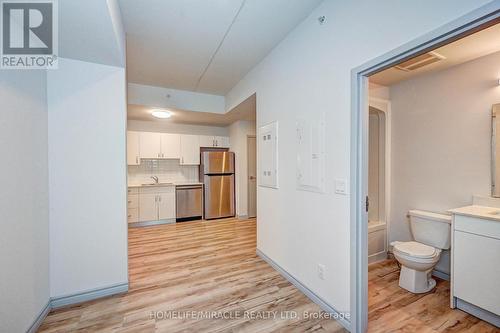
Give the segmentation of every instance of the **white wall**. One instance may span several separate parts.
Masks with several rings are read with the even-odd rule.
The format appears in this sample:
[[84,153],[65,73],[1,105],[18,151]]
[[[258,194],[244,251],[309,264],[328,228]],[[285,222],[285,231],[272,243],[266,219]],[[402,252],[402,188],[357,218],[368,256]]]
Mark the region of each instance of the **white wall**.
[[248,172],[247,137],[251,135],[255,136],[256,130],[255,122],[249,121],[237,121],[229,126],[229,134],[231,146],[231,151],[235,152],[235,167],[236,177],[235,181],[236,185],[235,189],[236,193],[236,215],[239,216],[244,217],[248,216]]
[[225,113],[225,100],[224,96],[172,89],[160,87],[129,83],[128,86],[128,103],[131,104],[144,105],[154,107],[174,108],[184,110],[202,112],[208,112],[221,114]]
[[48,71],[48,98],[50,218],[50,293],[53,298],[127,282],[126,162],[125,158],[126,144],[126,89],[124,68],[113,67],[60,58],[58,70]]
[[25,332],[49,301],[49,261],[47,137],[46,76],[45,71],[11,70],[1,70],[0,75],[0,152],[2,159],[0,166],[0,267],[2,267],[0,277],[0,332]]
[[[349,179],[350,153],[351,69],[362,64],[458,17],[488,2],[487,0],[444,0],[439,2],[428,0],[415,2],[392,0],[377,1],[325,1],[301,24],[294,30],[258,65],[226,95],[226,110],[231,109],[253,93],[257,93],[257,127],[275,120],[279,122],[279,160],[280,189],[258,188],[258,248],[337,310],[349,311],[350,271],[350,253],[349,196],[333,194],[334,178]],[[319,115],[324,112],[326,116],[327,193],[323,195],[296,190],[296,148],[291,143],[295,142],[295,122],[298,116]],[[325,264],[326,268],[324,281],[317,277],[317,263]],[[325,24],[319,25],[317,18],[322,15],[326,16]]]
[[445,70],[408,80],[390,87],[392,107],[392,194],[390,240],[410,240],[411,236],[407,214],[409,209],[419,209],[445,213],[449,209],[472,204],[472,194],[489,195],[491,183],[490,169],[491,157],[491,106],[500,102],[500,87],[497,82],[500,75],[500,52]]
[[153,132],[172,133],[185,134],[202,135],[225,136],[229,136],[229,131],[227,127],[208,126],[198,125],[180,124],[157,121],[158,122],[152,121],[128,120],[128,130],[135,131],[148,131]]

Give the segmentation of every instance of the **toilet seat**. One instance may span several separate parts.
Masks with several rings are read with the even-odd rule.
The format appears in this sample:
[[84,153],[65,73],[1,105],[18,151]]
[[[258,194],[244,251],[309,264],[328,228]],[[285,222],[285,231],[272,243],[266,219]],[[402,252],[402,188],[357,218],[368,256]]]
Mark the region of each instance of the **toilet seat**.
[[410,257],[424,259],[430,259],[434,258],[439,255],[441,251],[431,246],[426,245],[418,242],[412,241],[407,242],[394,242],[390,244],[394,246],[394,251],[397,251],[402,254]]

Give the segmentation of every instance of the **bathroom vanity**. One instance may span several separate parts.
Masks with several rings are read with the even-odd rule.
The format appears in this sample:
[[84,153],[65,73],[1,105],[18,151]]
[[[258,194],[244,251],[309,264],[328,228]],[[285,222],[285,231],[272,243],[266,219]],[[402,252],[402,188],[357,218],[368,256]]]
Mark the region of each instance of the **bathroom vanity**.
[[500,208],[473,205],[451,210],[452,215],[451,242],[451,287],[450,292],[452,308],[457,308],[500,327]]

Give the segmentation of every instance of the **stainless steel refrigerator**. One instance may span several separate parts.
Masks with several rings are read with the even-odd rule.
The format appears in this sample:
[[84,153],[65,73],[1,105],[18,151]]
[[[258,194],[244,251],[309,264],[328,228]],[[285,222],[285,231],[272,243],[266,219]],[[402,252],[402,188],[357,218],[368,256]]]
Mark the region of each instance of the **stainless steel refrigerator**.
[[231,217],[235,216],[235,194],[234,153],[227,151],[203,151],[201,154],[200,181],[204,183],[204,219],[214,219],[218,218]]

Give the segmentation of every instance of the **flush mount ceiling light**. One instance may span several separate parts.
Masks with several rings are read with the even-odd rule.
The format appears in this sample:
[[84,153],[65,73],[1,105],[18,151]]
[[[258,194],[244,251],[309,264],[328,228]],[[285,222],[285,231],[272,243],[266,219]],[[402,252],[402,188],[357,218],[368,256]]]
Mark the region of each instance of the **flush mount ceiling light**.
[[169,111],[158,109],[153,109],[153,110],[151,113],[152,116],[156,118],[162,119],[166,119],[171,117],[172,115],[173,114]]

